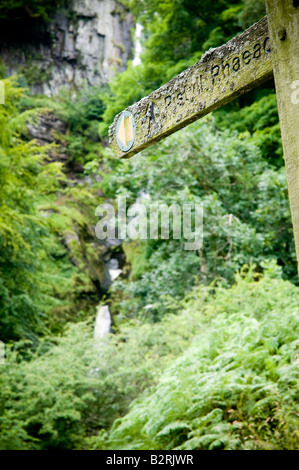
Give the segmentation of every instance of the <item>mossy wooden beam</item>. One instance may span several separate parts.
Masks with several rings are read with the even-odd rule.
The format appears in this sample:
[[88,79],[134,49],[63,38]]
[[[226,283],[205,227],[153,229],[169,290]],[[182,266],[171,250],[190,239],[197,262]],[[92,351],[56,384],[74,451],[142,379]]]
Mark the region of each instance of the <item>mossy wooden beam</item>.
[[121,150],[116,140],[117,124],[120,114],[116,116],[114,121],[109,130],[109,141],[118,157],[130,157],[153,144],[222,106],[266,81],[273,76],[273,70],[267,16],[252,26],[242,34],[237,36],[224,45],[206,52],[202,59],[166,84],[126,110],[132,113],[136,124],[136,135],[132,146],[126,151]]
[[284,154],[288,182],[290,205],[291,209],[294,232],[297,260],[299,260],[299,0],[266,0],[266,4],[269,21],[269,30],[271,38],[274,74],[283,144]]

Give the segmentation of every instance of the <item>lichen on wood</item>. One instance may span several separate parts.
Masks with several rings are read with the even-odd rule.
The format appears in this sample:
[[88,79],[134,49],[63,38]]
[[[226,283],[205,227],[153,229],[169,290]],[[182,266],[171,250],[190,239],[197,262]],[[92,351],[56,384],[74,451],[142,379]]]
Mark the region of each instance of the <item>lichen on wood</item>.
[[269,21],[269,31],[273,48],[273,64],[279,114],[288,184],[291,213],[292,217],[297,258],[299,261],[299,102],[298,98],[299,78],[299,3],[291,0],[266,0],[266,4]]
[[109,141],[117,156],[128,158],[225,104],[244,93],[249,91],[271,78],[273,73],[270,42],[267,17],[265,17],[258,22],[223,46],[210,50],[204,54],[200,61],[190,67],[163,86],[138,102],[125,110],[132,112],[136,122],[136,134],[133,147],[127,153],[120,150],[116,141],[116,125],[119,113],[115,119],[109,130]]

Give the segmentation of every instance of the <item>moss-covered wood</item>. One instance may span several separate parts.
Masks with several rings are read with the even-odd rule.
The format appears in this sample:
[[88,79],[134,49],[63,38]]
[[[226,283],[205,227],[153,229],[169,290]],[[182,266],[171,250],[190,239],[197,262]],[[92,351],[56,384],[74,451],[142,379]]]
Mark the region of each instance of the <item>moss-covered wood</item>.
[[272,77],[273,72],[267,16],[252,26],[242,34],[230,40],[227,44],[207,52],[200,61],[192,66],[163,86],[127,109],[133,113],[136,123],[136,135],[133,147],[127,152],[121,151],[117,145],[115,133],[118,114],[109,130],[109,142],[119,157],[130,157],[147,147],[182,128],[194,121],[227,103],[242,94],[254,88]]

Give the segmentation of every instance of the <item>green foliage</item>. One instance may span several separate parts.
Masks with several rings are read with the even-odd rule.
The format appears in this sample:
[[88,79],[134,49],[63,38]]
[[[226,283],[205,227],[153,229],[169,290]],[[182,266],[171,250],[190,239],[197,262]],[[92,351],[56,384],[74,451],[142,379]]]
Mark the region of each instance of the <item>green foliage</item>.
[[212,297],[201,287],[194,291],[184,303],[185,322],[193,321],[198,329],[189,347],[178,359],[169,364],[155,388],[142,395],[132,404],[130,412],[123,418],[115,422],[105,444],[101,436],[93,441],[95,446],[101,448],[106,445],[110,449],[165,449],[199,450],[204,449],[297,449],[299,443],[298,428],[299,420],[298,397],[298,364],[294,360],[294,342],[298,336],[298,311],[297,288],[286,282],[266,278],[258,282],[250,281],[250,276],[244,279],[239,278],[236,286],[229,290],[219,288]]
[[58,97],[58,101],[60,105],[60,113],[61,118],[66,120],[69,124],[71,131],[82,133],[88,129],[95,120],[97,122],[101,120],[103,112],[103,104],[101,98],[101,94],[103,87],[92,87],[88,88],[83,88],[82,90],[75,93],[72,90],[62,89]]
[[69,158],[68,163],[70,167],[75,167],[79,164],[83,165],[88,162],[97,162],[103,152],[102,148],[99,144],[98,126],[102,119],[104,108],[102,99],[103,87],[86,87],[79,91],[70,90],[62,88],[59,93],[55,98],[49,98],[45,96],[33,96],[29,93],[21,99],[21,104],[22,109],[28,109],[40,108],[52,112],[69,125],[65,136],[60,136]]
[[[123,448],[127,449],[216,448],[297,448],[298,411],[296,403],[298,399],[298,365],[290,359],[295,356],[294,342],[298,337],[298,288],[276,277],[274,263],[269,264],[270,277],[266,276],[258,282],[252,275],[238,276],[236,285],[231,289],[227,289],[199,286],[179,306],[180,314],[168,316],[155,325],[143,324],[136,320],[122,325],[118,332],[98,344],[93,341],[91,328],[85,323],[71,325],[61,339],[43,341],[36,353],[29,355],[28,360],[20,362],[20,349],[27,345],[15,345],[14,350],[8,350],[6,364],[1,366],[0,409],[0,449],[56,449]],[[127,416],[128,406],[136,398]]]
[[[276,100],[272,84],[249,94],[128,161],[119,161],[99,141],[98,126],[103,136],[116,114],[198,60],[206,49],[220,45],[264,15],[264,2],[248,0],[226,0],[217,2],[180,0],[154,1],[121,0],[144,27],[144,45],[141,66],[131,65],[106,88],[93,87],[76,92],[63,90],[54,98],[33,96],[19,87],[40,79],[34,66],[29,65],[21,77],[6,80],[6,105],[0,107],[0,338],[6,342],[6,364],[0,366],[0,449],[298,449],[298,363],[296,359],[298,339],[298,288],[289,282],[297,283],[296,264]],[[119,195],[125,195],[130,205],[145,194],[144,203],[202,203],[204,210],[204,246],[196,251],[184,251],[184,240],[135,240],[117,248],[117,254],[126,257],[122,278],[114,282],[108,294],[102,288],[105,271],[103,260],[110,259],[108,249],[94,238],[95,206],[108,199],[113,203]],[[48,21],[57,7],[68,6],[68,2],[14,1],[1,2],[0,17],[4,37],[12,19],[34,23]],[[40,112],[52,112],[69,124],[65,135],[55,135],[57,145],[43,146],[27,139],[26,122],[37,119]],[[93,339],[92,326],[96,304],[108,303],[113,316],[113,333],[98,343]],[[0,76],[6,73],[0,61]],[[115,12],[124,11],[117,3]]]
[[[296,281],[296,266],[291,221],[287,193],[287,185],[284,167],[272,165],[271,155],[267,160],[262,158],[259,139],[267,134],[259,123],[259,113],[250,107],[246,112],[248,122],[256,116],[252,137],[248,131],[239,134],[233,130],[236,116],[242,115],[244,110],[226,117],[221,126],[211,117],[170,137],[158,145],[127,161],[111,161],[110,169],[104,169],[102,186],[107,197],[112,198],[122,195],[127,197],[127,205],[134,203],[141,192],[147,194],[146,204],[158,202],[170,205],[175,202],[181,206],[188,203],[202,204],[204,212],[204,241],[202,250],[190,252],[184,250],[185,240],[144,240],[135,251],[135,257],[129,256],[132,267],[132,277],[128,280],[115,281],[112,288],[113,309],[125,316],[139,315],[146,305],[152,306],[148,312],[149,318],[156,320],[167,312],[168,297],[181,298],[193,286],[196,279],[205,283],[216,279],[226,285],[233,281],[234,275],[245,263],[256,262],[261,270],[264,259],[276,258],[286,277]],[[224,129],[227,120],[231,124]],[[259,103],[258,112],[263,107]]]
[[[37,109],[41,112],[51,112],[67,124],[67,130],[65,135],[56,135],[56,139],[57,143],[61,144],[68,157],[67,162],[68,172],[83,172],[83,165],[90,163],[86,168],[86,174],[94,173],[98,166],[98,163],[105,151],[100,144],[99,131],[99,123],[101,123],[104,110],[104,106],[102,98],[104,91],[104,87],[98,87],[85,87],[80,90],[68,89],[62,87],[56,97],[52,97],[33,95],[29,92],[20,100],[20,108],[23,110],[30,110]],[[20,70],[21,75],[17,79],[23,82],[27,85],[35,81],[35,75],[30,73],[36,69],[30,68],[26,70]]]
[[18,339],[24,335],[31,336],[33,331],[41,332],[42,319],[34,301],[38,284],[37,272],[39,263],[35,256],[42,244],[42,239],[46,235],[47,227],[45,221],[38,212],[38,194],[50,194],[57,190],[59,183],[64,177],[61,171],[61,165],[56,162],[48,163],[48,157],[49,147],[41,147],[33,141],[29,142],[24,141],[21,136],[27,120],[33,118],[33,113],[29,111],[20,114],[16,105],[23,92],[13,78],[5,80],[6,104],[0,107],[0,184],[1,188],[0,205],[0,243],[1,247],[0,258],[0,301],[1,322],[0,335],[3,340],[10,339]]
[[[94,234],[92,225],[94,218],[94,209],[98,202],[98,190],[90,191],[84,181],[68,185],[61,163],[55,161],[49,162],[49,153],[54,159],[57,151],[54,145],[40,146],[34,141],[28,141],[26,123],[30,120],[38,120],[38,113],[53,111],[62,116],[66,115],[67,103],[46,98],[35,98],[25,95],[23,90],[18,85],[15,78],[5,80],[6,104],[0,107],[0,182],[2,190],[0,200],[1,209],[0,226],[0,318],[0,336],[2,341],[17,340],[24,337],[31,339],[36,348],[39,336],[47,332],[60,333],[67,321],[85,319],[98,301],[99,286],[104,277],[104,268],[99,262],[101,248],[94,243]],[[90,129],[90,124],[100,111],[96,98],[85,99],[81,106],[88,115],[80,114],[77,102],[68,106],[71,130],[77,135]],[[79,242],[65,243],[69,236],[74,237]],[[96,158],[83,149],[87,158]],[[79,153],[84,163],[84,154]],[[91,146],[99,145],[92,141]],[[85,118],[85,129],[82,123]],[[86,142],[91,138],[86,136]]]
[[[236,16],[230,15],[225,15],[226,10],[233,8],[236,12],[240,7],[240,2],[237,0],[210,3],[209,1],[169,0],[167,2],[149,1],[140,2],[135,0],[130,0],[126,2],[137,19],[146,27],[147,44],[146,42],[147,51],[145,56],[146,60],[152,64],[160,62],[165,64],[165,69],[177,62],[188,58],[199,51],[204,52],[202,48],[203,44],[210,40],[211,48],[220,45],[230,36],[234,34],[234,31],[237,26],[236,20]],[[212,38],[217,38],[217,42],[213,42]]]
[[44,20],[49,21],[50,17],[56,9],[66,6],[69,2],[66,0],[2,0],[0,7],[0,20],[11,20],[12,18],[16,21],[21,18],[27,17],[36,18],[40,17]]
[[253,24],[259,19],[263,17],[266,13],[264,0],[243,0],[244,5],[239,15],[239,23],[242,28],[245,29],[249,27]]
[[51,67],[48,66],[44,68],[42,68],[38,65],[29,63],[22,67],[19,67],[19,72],[22,73],[26,80],[26,83],[30,86],[35,84],[39,84],[50,81],[50,80],[52,76],[52,72]]
[[[237,110],[231,109],[230,112],[224,108],[217,111],[215,115],[217,126],[223,129],[229,129],[236,130],[240,133],[246,133],[252,136],[252,140],[260,149],[263,157],[278,168],[284,166],[281,136],[278,115],[276,95],[267,89],[262,92],[259,90],[254,96],[255,99],[252,104],[241,107]],[[258,98],[258,92],[262,95]]]
[[101,98],[102,88],[94,87],[84,89],[72,96],[70,92],[62,90],[59,96],[59,103],[61,107],[60,115],[63,120],[69,124],[69,135],[65,136],[67,143],[67,151],[71,159],[83,164],[89,161],[99,161],[101,148],[99,144],[98,126],[102,119],[104,108],[103,102]]
[[36,353],[29,356],[30,361],[19,362],[20,353],[16,344],[13,350],[7,350],[6,366],[1,366],[0,409],[0,449],[30,448],[55,449],[83,448],[84,444],[83,437],[91,436],[99,429],[109,428],[114,419],[124,414],[127,410],[131,400],[157,379],[159,369],[164,367],[168,361],[182,353],[192,335],[196,332],[195,325],[181,317],[174,325],[172,317],[154,326],[136,321],[123,326],[120,333],[109,338],[109,342],[95,343],[92,337],[92,330],[86,323],[70,326],[61,339],[51,339],[42,341]]

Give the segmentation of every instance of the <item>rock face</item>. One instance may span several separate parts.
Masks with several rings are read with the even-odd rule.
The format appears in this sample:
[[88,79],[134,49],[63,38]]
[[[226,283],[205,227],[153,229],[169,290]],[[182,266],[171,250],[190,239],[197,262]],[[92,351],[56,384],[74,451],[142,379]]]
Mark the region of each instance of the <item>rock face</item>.
[[[18,37],[12,36],[9,41],[0,41],[0,57],[8,69],[9,74],[22,69],[34,93],[44,93],[50,96],[56,94],[61,86],[69,85],[79,88],[85,83],[89,85],[101,85],[109,81],[116,69],[123,70],[127,61],[132,55],[131,29],[134,25],[132,15],[125,10],[123,6],[115,0],[72,0],[69,12],[61,11],[56,12],[52,22],[46,26],[41,39],[41,35],[35,38],[31,36],[26,44]],[[35,30],[40,31],[41,27]]]
[[44,145],[58,141],[55,133],[64,134],[67,129],[67,124],[61,120],[56,116],[52,113],[41,113],[38,117],[38,119],[33,122],[28,122],[27,125],[28,134],[31,139],[36,139],[39,145]]

